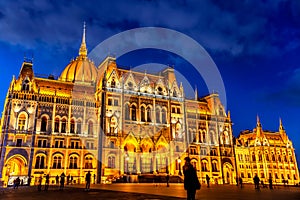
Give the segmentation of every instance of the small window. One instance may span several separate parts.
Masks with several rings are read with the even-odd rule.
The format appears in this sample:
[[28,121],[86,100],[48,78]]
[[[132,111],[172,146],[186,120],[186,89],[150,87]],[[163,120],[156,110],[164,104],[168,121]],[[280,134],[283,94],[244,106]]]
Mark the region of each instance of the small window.
[[118,99],[114,99],[114,106],[118,106]]
[[17,139],[16,144],[17,147],[21,147],[22,145],[22,139]]
[[108,105],[112,105],[112,99],[110,98],[108,98]]

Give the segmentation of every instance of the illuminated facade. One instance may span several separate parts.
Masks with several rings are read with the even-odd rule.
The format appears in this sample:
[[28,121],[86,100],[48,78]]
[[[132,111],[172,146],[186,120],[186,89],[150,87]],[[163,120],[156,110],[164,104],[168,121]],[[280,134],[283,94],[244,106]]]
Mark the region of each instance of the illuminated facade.
[[236,160],[238,176],[242,177],[244,182],[249,182],[253,183],[253,177],[257,174],[260,179],[266,183],[270,182],[268,181],[271,176],[273,184],[284,184],[285,181],[289,184],[294,185],[299,183],[299,173],[294,148],[285,131],[281,119],[278,132],[264,131],[262,128],[259,118],[257,118],[257,124],[253,131],[246,130],[242,132],[237,139],[235,148],[236,156]]
[[[266,146],[251,145],[245,146],[242,142],[247,134],[241,134],[235,147],[233,143],[231,115],[225,111],[217,94],[211,94],[199,99],[196,92],[194,100],[185,98],[183,85],[177,82],[173,68],[169,67],[157,74],[148,74],[125,69],[118,66],[114,57],[108,57],[97,67],[88,59],[84,31],[82,41],[77,58],[71,61],[65,68],[57,80],[52,75],[46,78],[35,76],[32,62],[23,62],[19,76],[11,81],[6,98],[1,121],[1,144],[0,181],[10,184],[15,177],[20,176],[24,179],[24,185],[27,177],[31,177],[31,184],[35,183],[39,176],[50,173],[50,182],[54,184],[56,175],[64,174],[71,177],[74,183],[83,183],[85,175],[89,170],[98,183],[102,180],[125,175],[130,175],[130,181],[136,181],[138,177],[155,175],[164,176],[168,173],[175,176],[181,176],[182,161],[185,156],[189,156],[198,173],[198,177],[204,181],[206,175],[210,175],[212,183],[225,183],[234,184],[238,175],[244,174],[245,180],[251,181],[254,173],[261,174],[261,170],[252,168],[248,170],[239,167],[244,165],[241,160],[236,159],[235,155],[250,155],[259,148],[267,148]],[[293,150],[290,141],[286,140],[286,148],[269,146],[268,152],[285,151],[287,155],[293,155],[293,161],[289,159],[288,165],[291,178],[299,176]],[[286,164],[277,163],[279,179],[282,173],[287,176]],[[247,166],[254,167],[254,163],[249,161]],[[250,171],[252,177],[246,178]],[[261,131],[267,137],[269,133]],[[273,169],[274,177],[277,175]]]

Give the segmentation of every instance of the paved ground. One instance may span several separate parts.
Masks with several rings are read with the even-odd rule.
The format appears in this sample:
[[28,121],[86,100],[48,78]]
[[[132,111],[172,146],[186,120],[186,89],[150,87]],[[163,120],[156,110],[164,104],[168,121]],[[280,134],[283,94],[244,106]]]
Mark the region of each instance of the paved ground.
[[[182,184],[172,184],[168,188],[164,183],[157,186],[152,184],[113,184],[111,185],[92,185],[92,189],[88,192],[84,192],[83,185],[69,186],[63,191],[59,191],[57,187],[53,186],[50,187],[49,191],[44,191],[38,192],[36,187],[22,187],[18,189],[6,188],[0,188],[0,199],[11,200],[44,200],[52,199],[77,200],[88,199],[95,200],[99,199],[104,200],[112,199],[125,200],[176,200],[185,199],[186,195]],[[207,188],[203,184],[201,190],[197,192],[196,199],[201,200],[214,200],[212,199],[233,200],[235,199],[240,200],[279,200],[283,199],[294,200],[300,200],[300,188],[290,187],[278,187],[273,190],[271,190],[264,188],[259,191],[254,190],[253,185],[246,185],[242,190],[236,186],[226,185],[211,186],[213,187]]]

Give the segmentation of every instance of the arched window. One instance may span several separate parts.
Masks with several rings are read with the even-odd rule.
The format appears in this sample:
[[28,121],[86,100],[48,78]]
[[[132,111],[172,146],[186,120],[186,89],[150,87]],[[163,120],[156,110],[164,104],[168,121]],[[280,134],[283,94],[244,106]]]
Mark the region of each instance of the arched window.
[[167,114],[166,109],[163,108],[162,111],[162,123],[165,124],[167,123]]
[[64,117],[62,120],[61,129],[61,133],[66,133],[66,120]]
[[115,168],[115,157],[113,156],[109,156],[108,159],[108,168]]
[[128,104],[125,104],[124,113],[125,111],[125,120],[130,120],[129,106]]
[[144,122],[146,121],[146,118],[145,113],[146,115],[145,111],[145,107],[143,105],[141,108],[141,121]]
[[94,122],[90,121],[88,123],[88,135],[91,136],[93,135],[93,123]]
[[159,107],[156,107],[156,113],[155,111],[156,115],[156,123],[161,123],[161,113]]
[[41,122],[41,130],[42,132],[46,132],[47,130],[47,117],[43,116],[45,117],[42,117]]
[[59,132],[59,125],[60,121],[59,118],[55,118],[54,131],[55,132]]
[[109,131],[112,135],[113,134],[116,132],[117,123],[117,119],[114,115],[114,117],[112,117],[109,126],[110,124]]
[[23,131],[25,130],[26,121],[26,117],[24,113],[23,113],[19,115],[18,124],[18,130]]
[[177,97],[177,93],[175,89],[173,91],[173,97]]
[[163,91],[162,87],[158,87],[157,89],[158,95],[163,95]]
[[45,167],[45,157],[40,155],[36,156],[35,170],[36,169],[44,169]]
[[149,107],[147,107],[147,122],[151,122],[151,117],[152,119],[151,114],[151,108]]
[[212,170],[213,172],[217,172],[218,170],[217,166],[217,162],[212,162]]
[[134,105],[132,105],[131,110],[131,117],[132,121],[136,121],[136,106]]
[[70,156],[69,161],[69,169],[77,169],[78,167],[78,160],[77,156]]
[[115,88],[116,84],[114,77],[111,82],[111,88]]
[[29,91],[29,80],[27,79],[23,81],[22,87],[22,91]]
[[60,156],[54,156],[53,159],[53,163],[52,168],[55,169],[61,169],[62,167],[62,157]]
[[70,124],[70,133],[75,133],[75,120],[73,119],[71,119]]
[[256,161],[256,158],[254,152],[252,155],[252,161]]
[[81,120],[78,120],[77,123],[77,129],[76,133],[79,134],[81,134],[81,130],[82,124]]
[[93,159],[91,157],[87,156],[86,158],[85,156],[85,164],[84,165],[85,169],[93,169],[93,164],[92,163]]
[[207,163],[208,162],[203,161],[201,163],[201,167],[202,171],[206,172],[207,170],[208,172]]

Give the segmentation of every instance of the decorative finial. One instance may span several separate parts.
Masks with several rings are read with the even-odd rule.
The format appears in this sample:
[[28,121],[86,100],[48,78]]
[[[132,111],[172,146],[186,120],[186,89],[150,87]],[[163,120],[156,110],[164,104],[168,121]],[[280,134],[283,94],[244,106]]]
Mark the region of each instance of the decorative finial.
[[257,127],[261,127],[260,119],[258,115],[257,116]]
[[282,123],[282,119],[280,117],[279,122],[280,120],[280,124],[279,128],[280,130],[284,130],[283,124]]
[[87,51],[85,38],[86,32],[86,23],[84,22],[83,28],[83,32],[82,41],[79,51],[79,56],[81,56],[86,57],[87,55]]

